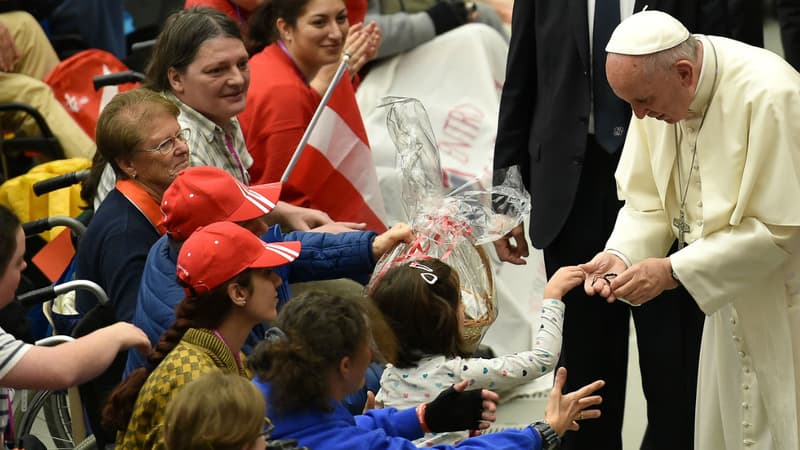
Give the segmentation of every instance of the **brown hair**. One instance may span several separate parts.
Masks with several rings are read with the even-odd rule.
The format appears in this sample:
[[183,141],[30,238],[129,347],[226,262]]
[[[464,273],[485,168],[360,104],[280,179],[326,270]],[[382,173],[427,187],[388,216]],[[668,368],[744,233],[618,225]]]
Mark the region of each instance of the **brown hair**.
[[203,375],[182,387],[170,401],[167,407],[164,420],[164,437],[166,448],[173,450],[211,449],[216,450],[239,450],[252,444],[263,430],[265,423],[266,404],[263,395],[248,379],[236,374],[227,374],[218,370]]
[[107,163],[111,165],[118,178],[124,178],[129,177],[119,167],[116,160],[121,158],[126,159],[132,158],[137,146],[147,139],[146,132],[152,116],[162,112],[167,113],[177,118],[180,112],[177,106],[170,100],[158,93],[146,88],[138,88],[117,94],[105,107],[100,114],[96,127],[96,138],[97,150],[94,157],[89,177],[83,184],[80,197],[91,206],[101,179],[103,171]]
[[[270,383],[272,387],[270,402],[278,414],[306,409],[330,411],[330,399],[327,374],[337,369],[342,358],[353,355],[364,343],[372,343],[371,323],[380,323],[381,319],[373,307],[372,312],[364,299],[339,297],[327,293],[311,291],[291,300],[280,312],[274,325],[285,333],[285,339],[266,340],[258,344],[248,361],[251,368],[259,378]],[[392,353],[391,340],[385,336],[375,335],[379,349],[384,355]]]
[[187,67],[195,60],[197,53],[204,42],[219,37],[227,37],[242,40],[242,34],[237,24],[225,14],[215,9],[204,7],[193,7],[188,9],[175,12],[166,19],[162,30],[158,36],[148,65],[145,86],[159,92],[171,90],[167,71],[172,68],[183,74]]
[[296,26],[297,20],[303,13],[310,0],[267,0],[253,11],[248,22],[248,39],[246,44],[248,52],[253,55],[259,52],[280,38],[276,23],[279,18],[283,19],[292,27]]
[[106,427],[121,431],[125,431],[132,415],[136,399],[148,376],[166,357],[179,343],[188,329],[193,328],[203,328],[210,329],[217,328],[225,319],[232,308],[232,304],[227,291],[229,284],[236,283],[248,289],[252,286],[252,269],[247,269],[234,278],[204,294],[187,296],[176,306],[176,318],[171,327],[162,334],[159,341],[147,358],[147,365],[132,372],[109,396],[103,408],[103,423]]
[[[391,363],[400,368],[414,367],[421,358],[427,355],[443,355],[448,358],[468,355],[462,335],[459,330],[457,311],[460,303],[460,285],[458,273],[440,259],[431,258],[401,264],[388,270],[373,289],[371,296],[398,340],[397,359]],[[419,268],[419,264],[429,269],[430,271]]]

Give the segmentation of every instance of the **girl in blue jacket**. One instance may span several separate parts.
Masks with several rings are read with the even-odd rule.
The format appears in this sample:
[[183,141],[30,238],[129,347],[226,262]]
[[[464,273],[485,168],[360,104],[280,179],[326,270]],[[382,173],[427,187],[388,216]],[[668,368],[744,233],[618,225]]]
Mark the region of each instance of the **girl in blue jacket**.
[[[487,390],[464,391],[467,381],[450,387],[429,402],[401,411],[391,408],[370,411],[364,415],[351,416],[340,403],[343,398],[363,385],[365,371],[372,358],[373,342],[372,324],[379,323],[376,314],[370,314],[364,303],[354,299],[337,298],[328,294],[313,292],[290,301],[279,314],[275,325],[282,331],[277,338],[267,340],[258,345],[250,360],[251,367],[256,374],[255,384],[262,390],[267,402],[267,414],[275,425],[271,438],[297,440],[299,445],[311,448],[371,450],[416,448],[411,440],[422,437],[423,433],[488,428],[488,421],[493,421],[497,395]],[[560,445],[560,436],[568,430],[580,428],[577,421],[599,417],[599,410],[586,408],[601,403],[601,397],[591,394],[603,385],[603,381],[597,381],[567,395],[560,394],[567,374],[563,367],[558,373],[547,407],[544,422],[538,422],[521,430],[511,430],[469,438],[456,446],[436,446],[437,449],[554,449]],[[385,345],[380,348],[387,353]]]

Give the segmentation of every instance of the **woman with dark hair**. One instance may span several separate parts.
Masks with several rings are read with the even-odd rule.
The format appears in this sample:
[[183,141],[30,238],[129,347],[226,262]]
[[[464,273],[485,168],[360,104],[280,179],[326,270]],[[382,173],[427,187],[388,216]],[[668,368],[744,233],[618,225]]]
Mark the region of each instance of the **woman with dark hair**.
[[[80,339],[54,347],[42,347],[32,346],[16,339],[0,328],[0,423],[0,437],[4,434],[8,421],[8,396],[7,388],[28,389],[62,389],[70,387],[95,377],[109,365],[118,352],[134,347],[142,350],[148,347],[149,342],[146,335],[139,328],[127,323],[119,323],[96,331]],[[6,207],[0,205],[0,308],[4,307],[13,300],[22,272],[26,268],[25,255],[25,236],[18,218]]]
[[[269,182],[279,180],[313,115],[332,76],[319,76],[323,71],[335,68],[345,51],[351,54],[348,64],[351,77],[344,77],[334,92],[348,99],[348,107],[354,108],[356,116],[360,117],[355,99],[353,82],[356,74],[366,62],[373,58],[380,43],[380,33],[373,22],[362,28],[353,43],[347,40],[349,30],[348,13],[344,0],[273,0],[260,6],[250,18],[250,32],[248,48],[252,56],[250,63],[253,84],[247,100],[247,107],[240,117],[247,142],[254,161],[249,173],[256,182]],[[284,184],[285,201],[299,205],[307,205],[309,200],[298,186]],[[366,51],[353,51],[362,46],[366,46]],[[320,78],[327,81],[317,84]]]
[[[282,309],[275,324],[282,332],[259,344],[249,363],[256,374],[255,382],[267,399],[267,414],[275,426],[271,436],[276,439],[296,439],[300,445],[315,449],[338,450],[416,449],[410,440],[422,437],[424,432],[437,432],[488,428],[487,420],[492,420],[497,395],[488,390],[473,390],[460,393],[469,384],[466,380],[448,388],[431,401],[400,411],[393,408],[374,410],[360,416],[351,416],[340,403],[342,397],[361,387],[372,352],[372,335],[368,309],[356,300],[341,298],[322,293],[311,293],[294,299]],[[507,431],[470,438],[455,447],[466,449],[552,449],[557,447],[561,435],[569,429],[578,429],[577,420],[591,419],[600,416],[600,410],[585,409],[600,403],[601,397],[591,394],[604,384],[598,381],[564,396],[561,392],[567,371],[560,369],[548,403],[544,422],[538,422],[520,431]],[[441,450],[451,446],[434,446]]]
[[104,424],[119,431],[117,450],[164,448],[164,415],[167,404],[178,389],[202,374],[216,370],[248,377],[241,350],[252,328],[262,322],[274,320],[277,314],[277,288],[283,281],[272,269],[291,262],[299,255],[301,244],[296,241],[266,244],[245,228],[229,222],[218,222],[194,231],[181,248],[177,264],[177,276],[188,294],[176,309],[176,320],[164,334],[148,358],[148,366],[134,371],[111,395],[103,411]]
[[[205,6],[219,10],[227,15],[232,19],[237,22],[245,37],[248,33],[247,23],[251,13],[267,0],[186,0],[184,4],[184,8],[188,8],[198,6]],[[348,18],[351,23],[361,23],[364,19],[367,7],[367,0],[346,0],[348,12]]]
[[250,82],[248,57],[238,25],[223,13],[209,8],[192,8],[177,12],[168,17],[158,37],[148,66],[146,87],[163,94],[177,104],[181,113],[179,118],[182,128],[190,128],[194,134],[189,147],[193,149],[192,165],[197,166],[207,165],[222,168],[243,183],[249,184],[250,179],[246,171],[252,164],[236,115],[244,109],[246,96]]

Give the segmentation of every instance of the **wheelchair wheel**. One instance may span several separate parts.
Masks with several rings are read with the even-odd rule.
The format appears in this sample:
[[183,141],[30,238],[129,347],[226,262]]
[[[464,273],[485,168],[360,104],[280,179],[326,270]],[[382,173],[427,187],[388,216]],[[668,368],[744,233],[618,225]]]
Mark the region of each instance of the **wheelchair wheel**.
[[70,412],[66,391],[55,391],[44,390],[40,391],[22,391],[18,392],[14,402],[15,433],[18,438],[30,434],[36,435],[40,440],[45,441],[51,440],[57,449],[71,449],[75,447],[72,435]]
[[96,450],[98,449],[96,441],[93,435],[91,435],[75,446],[75,450]]

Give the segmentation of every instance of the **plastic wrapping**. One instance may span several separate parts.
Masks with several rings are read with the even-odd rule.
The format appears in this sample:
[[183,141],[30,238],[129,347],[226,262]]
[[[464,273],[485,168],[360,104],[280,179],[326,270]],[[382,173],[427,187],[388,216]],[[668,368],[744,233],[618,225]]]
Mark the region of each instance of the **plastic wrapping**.
[[462,301],[465,306],[466,320],[464,329],[466,343],[475,348],[497,315],[493,273],[491,262],[481,244],[489,243],[505,235],[529,214],[531,206],[530,196],[524,188],[518,168],[512,167],[471,179],[462,185],[448,190],[445,185],[435,138],[423,106],[418,100],[410,98],[387,97],[382,104],[388,108],[387,123],[389,134],[397,149],[397,163],[402,179],[402,197],[407,221],[414,230],[415,240],[410,244],[400,244],[378,261],[368,288],[368,292],[379,281],[383,273],[395,265],[414,260],[435,257],[447,263],[459,273]]

